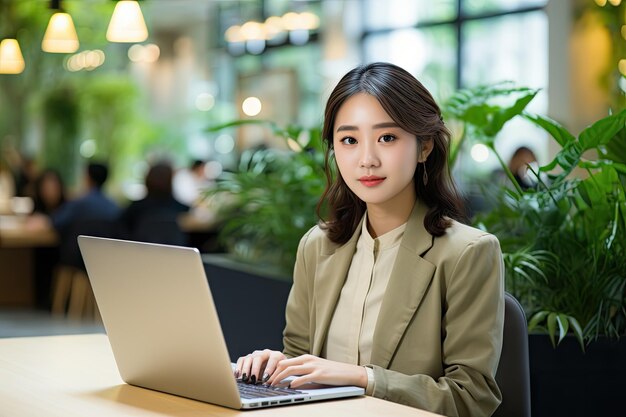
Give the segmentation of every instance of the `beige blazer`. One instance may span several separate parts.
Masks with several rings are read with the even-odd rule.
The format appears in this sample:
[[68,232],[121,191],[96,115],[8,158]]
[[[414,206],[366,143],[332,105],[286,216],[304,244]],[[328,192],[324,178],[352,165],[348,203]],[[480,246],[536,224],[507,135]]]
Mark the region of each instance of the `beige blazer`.
[[[504,315],[504,269],[499,243],[494,236],[454,221],[441,238],[430,235],[423,226],[426,207],[417,201],[409,219],[382,303],[373,338],[371,365],[375,378],[373,396],[449,416],[490,416],[501,402],[501,394],[494,380],[501,351]],[[330,322],[347,275],[361,229],[360,225],[348,243],[340,245],[331,242],[317,225],[304,235],[299,245],[294,273],[294,281],[286,309],[286,327],[284,331],[284,353],[290,357],[308,353],[319,356],[325,343]]]

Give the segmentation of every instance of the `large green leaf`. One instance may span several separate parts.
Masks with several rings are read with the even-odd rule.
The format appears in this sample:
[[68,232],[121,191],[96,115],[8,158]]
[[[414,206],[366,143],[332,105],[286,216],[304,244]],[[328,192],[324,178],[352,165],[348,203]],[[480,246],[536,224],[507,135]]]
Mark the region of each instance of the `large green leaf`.
[[575,141],[575,137],[569,132],[559,123],[546,116],[536,115],[524,112],[523,115],[526,119],[532,122],[542,128],[552,136],[562,148],[569,143]]
[[579,140],[583,151],[596,148],[601,145],[605,145],[610,141],[621,131],[625,129],[626,121],[626,108],[620,112],[607,117],[596,122],[581,132],[579,136]]
[[555,339],[556,329],[557,317],[558,317],[557,313],[551,312],[552,313],[548,314],[546,322],[547,322],[547,327],[548,335],[550,339],[553,346],[554,347],[556,347],[556,343]]
[[567,318],[575,336],[579,343],[584,353],[585,347],[583,337],[583,332],[582,328],[579,323],[575,318],[571,316],[567,316]]
[[490,122],[484,129],[485,134],[490,137],[495,137],[499,131],[503,129],[504,124],[522,113],[538,92],[538,90],[529,90],[519,98],[515,102],[512,106],[498,109],[494,112],[493,116],[490,120]]
[[532,331],[536,327],[540,325],[545,319],[549,314],[549,312],[547,311],[540,311],[535,314],[534,314],[529,322],[528,327],[528,331]]
[[557,344],[559,344],[567,334],[569,327],[569,322],[567,318],[567,315],[563,314],[558,314],[556,317],[559,329],[559,338]]
[[[472,126],[477,133],[492,139],[502,128],[505,123],[521,113],[538,92],[538,90],[522,87],[515,87],[509,81],[490,86],[481,86],[470,89],[461,90],[454,94],[443,106],[445,113]],[[495,103],[501,102],[506,98],[508,102],[513,97],[517,97],[512,105],[507,106]],[[480,140],[486,140],[483,136]]]
[[601,147],[600,150],[601,154],[606,158],[626,165],[626,129],[622,129],[617,133],[609,143],[607,143],[605,147]]

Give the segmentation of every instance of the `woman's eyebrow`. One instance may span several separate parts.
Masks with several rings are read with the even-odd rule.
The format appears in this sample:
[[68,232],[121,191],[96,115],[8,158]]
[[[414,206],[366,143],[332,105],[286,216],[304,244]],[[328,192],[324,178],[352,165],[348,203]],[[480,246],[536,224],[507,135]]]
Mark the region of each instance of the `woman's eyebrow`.
[[[376,129],[387,128],[398,128],[399,126],[397,123],[393,122],[382,122],[384,123],[379,123],[372,126],[372,128]],[[350,125],[342,125],[337,128],[336,132],[345,131],[356,131],[360,129],[356,126]]]
[[350,125],[342,125],[338,127],[336,131],[338,132],[343,131],[351,131],[358,130],[358,127]]
[[373,125],[374,130],[375,129],[386,128],[396,128],[400,126],[397,123],[393,122],[382,122],[384,123],[380,123]]

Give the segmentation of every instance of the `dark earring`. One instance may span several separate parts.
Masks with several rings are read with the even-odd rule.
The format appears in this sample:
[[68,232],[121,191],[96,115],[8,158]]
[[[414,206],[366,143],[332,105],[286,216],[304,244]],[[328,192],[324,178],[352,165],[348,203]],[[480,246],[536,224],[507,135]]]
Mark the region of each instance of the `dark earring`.
[[423,163],[422,161],[423,167],[423,183],[425,187],[428,183],[428,175],[427,173],[425,161]]

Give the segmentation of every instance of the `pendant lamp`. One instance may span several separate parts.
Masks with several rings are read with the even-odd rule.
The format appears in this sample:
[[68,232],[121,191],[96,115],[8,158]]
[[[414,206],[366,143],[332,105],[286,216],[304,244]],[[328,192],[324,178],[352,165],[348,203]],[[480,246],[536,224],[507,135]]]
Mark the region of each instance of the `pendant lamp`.
[[51,8],[57,10],[51,17],[46,30],[42,43],[42,50],[46,52],[55,53],[72,53],[77,51],[79,47],[79,43],[75,28],[71,16],[60,9],[60,0],[51,0]]
[[109,24],[106,35],[107,40],[111,42],[136,43],[145,41],[148,37],[148,31],[138,2],[133,0],[122,0],[117,2],[116,6]]
[[15,39],[6,38],[0,42],[0,74],[18,74],[24,71],[25,64],[18,41]]

